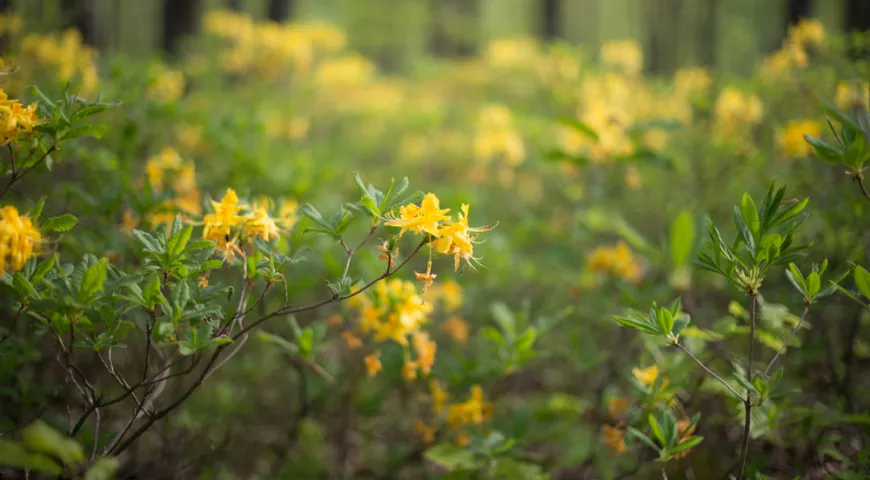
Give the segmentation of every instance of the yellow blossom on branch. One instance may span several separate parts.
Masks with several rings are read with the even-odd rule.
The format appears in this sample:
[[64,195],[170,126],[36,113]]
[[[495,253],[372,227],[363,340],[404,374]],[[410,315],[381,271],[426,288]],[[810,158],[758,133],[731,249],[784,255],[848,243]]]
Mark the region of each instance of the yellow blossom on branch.
[[602,434],[603,442],[617,453],[622,454],[627,452],[627,448],[625,442],[625,430],[609,425],[604,425],[602,428]]
[[36,114],[36,104],[32,104],[26,107],[16,100],[10,99],[4,90],[0,87],[0,145],[6,145],[14,141],[17,137],[29,134],[33,132],[33,128],[37,125],[38,121]]
[[7,268],[13,271],[20,271],[28,260],[35,254],[41,239],[39,231],[28,216],[20,214],[14,206],[8,205],[0,209],[0,274],[6,273]]
[[810,152],[810,147],[803,136],[808,135],[817,138],[822,134],[822,126],[819,122],[812,120],[794,120],[789,122],[783,127],[777,130],[776,135],[776,142],[778,147],[786,156],[794,158],[807,156]]
[[379,351],[372,354],[370,354],[364,357],[364,361],[367,373],[370,378],[375,375],[382,369],[382,365],[379,358],[380,353]]

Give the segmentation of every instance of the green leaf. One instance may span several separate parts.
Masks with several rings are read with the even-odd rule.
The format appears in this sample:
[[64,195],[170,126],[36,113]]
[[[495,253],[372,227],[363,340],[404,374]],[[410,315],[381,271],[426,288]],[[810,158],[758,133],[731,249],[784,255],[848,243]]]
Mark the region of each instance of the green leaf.
[[37,266],[31,277],[31,282],[40,282],[47,273],[54,267],[56,260],[56,255],[50,255],[41,261]]
[[160,253],[162,250],[160,244],[156,238],[149,233],[139,230],[134,229],[132,232],[133,236],[144,246],[146,250]]
[[42,196],[34,207],[28,212],[28,216],[34,221],[38,220],[43,210],[47,198],[46,196]]
[[801,213],[805,208],[809,202],[809,198],[804,198],[804,199],[793,205],[789,208],[772,219],[770,224],[770,228],[775,227],[791,219]]
[[71,119],[73,121],[89,116],[99,113],[108,109],[109,105],[103,104],[95,104],[97,103],[83,106],[77,110],[72,114]]
[[668,454],[672,456],[678,454],[694,447],[701,443],[705,437],[699,436],[694,436],[689,439],[684,441],[673,448],[669,449]]
[[807,293],[809,298],[813,298],[820,290],[820,284],[821,280],[817,272],[813,272],[808,275],[806,279],[807,285]]
[[61,216],[49,218],[42,224],[41,230],[48,232],[67,232],[77,224],[77,218],[69,213]]
[[855,284],[858,289],[864,297],[870,299],[870,273],[866,269],[861,266],[856,265],[853,276]]
[[650,413],[648,416],[648,423],[654,436],[659,442],[660,446],[666,446],[668,442],[666,440],[664,434],[660,425],[657,419]]
[[830,162],[840,162],[844,154],[845,153],[829,145],[824,142],[809,135],[804,135],[804,140],[811,145],[815,154],[823,160]]
[[457,469],[474,468],[478,465],[472,452],[461,447],[448,444],[440,444],[427,449],[424,453],[424,457],[428,460],[443,468],[450,470]]
[[192,233],[192,225],[186,225],[171,236],[167,242],[166,247],[167,253],[171,261],[173,261],[179,257],[183,253]]
[[295,344],[279,336],[263,331],[258,331],[256,334],[256,338],[262,341],[268,342],[278,346],[290,354],[299,354],[299,347]]
[[593,140],[598,141],[600,137],[596,131],[591,127],[587,124],[579,120],[572,118],[568,118],[564,117],[557,120],[564,125],[572,128],[584,134]]
[[856,122],[847,115],[839,110],[835,105],[830,102],[826,100],[822,99],[821,102],[823,107],[827,114],[834,118],[838,121],[845,127],[849,128],[856,131],[860,129]]
[[805,280],[802,274],[798,269],[794,263],[789,263],[788,269],[785,272],[788,279],[797,290],[803,295],[807,296],[807,285]]
[[217,259],[210,259],[203,264],[201,268],[203,270],[211,270],[216,269],[222,267],[223,263],[221,260]]
[[740,210],[743,218],[753,236],[758,236],[760,229],[760,221],[758,212],[752,198],[746,193],[744,193],[740,202]]
[[97,460],[85,474],[84,480],[112,480],[115,476],[115,474],[121,464],[116,458],[110,457],[102,457]]
[[18,294],[25,298],[34,298],[38,297],[38,294],[29,280],[24,277],[20,272],[15,272],[13,275],[13,287]]
[[670,251],[672,263],[676,267],[684,266],[688,260],[695,240],[694,219],[689,211],[682,211],[674,220],[671,225],[670,232]]
[[634,328],[648,334],[657,335],[661,334],[660,330],[655,326],[647,322],[643,322],[639,320],[633,318],[620,316],[613,316],[614,320],[615,320],[622,325]]
[[86,271],[83,277],[79,290],[79,301],[85,302],[95,294],[103,290],[107,277],[108,260],[102,257],[98,263],[90,266]]
[[84,136],[97,138],[98,139],[102,138],[108,130],[107,126],[103,124],[88,124],[71,129],[64,135],[64,139],[70,139]]
[[628,434],[636,438],[649,447],[658,453],[660,451],[660,447],[651,439],[640,431],[633,427],[630,426],[626,429]]
[[29,449],[44,453],[54,457],[60,460],[65,464],[69,466],[84,462],[85,458],[83,450],[77,442],[60,434],[42,420],[38,420],[22,430],[22,438],[24,443]]
[[746,245],[749,252],[754,258],[755,252],[755,240],[753,234],[749,228],[738,206],[734,206],[733,212],[734,222],[743,241]]
[[30,469],[42,473],[56,475],[62,474],[62,468],[48,456],[41,454],[28,452],[24,445],[16,442],[0,439],[0,466],[10,467],[20,469]]
[[690,315],[686,314],[682,314],[674,321],[672,330],[671,331],[674,335],[678,335],[689,325],[690,321]]

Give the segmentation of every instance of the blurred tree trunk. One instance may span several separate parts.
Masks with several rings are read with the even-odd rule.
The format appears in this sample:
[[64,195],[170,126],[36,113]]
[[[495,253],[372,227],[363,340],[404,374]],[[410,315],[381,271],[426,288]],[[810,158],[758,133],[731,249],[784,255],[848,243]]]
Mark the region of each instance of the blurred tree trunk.
[[678,67],[678,44],[680,40],[680,24],[679,20],[681,16],[682,0],[647,0],[648,9],[646,18],[648,35],[646,65],[649,72],[658,74],[669,73]]
[[811,16],[811,0],[788,0],[786,6],[786,28],[797,23],[803,18],[807,18]]
[[163,49],[166,53],[173,54],[178,53],[178,48],[183,37],[195,33],[198,27],[198,16],[200,0],[164,0],[163,25]]
[[472,54],[476,51],[479,38],[478,34],[480,30],[479,21],[479,0],[431,0],[430,7],[431,26],[429,43],[431,52],[437,56],[467,56]]
[[551,41],[557,38],[561,35],[561,26],[560,18],[562,7],[560,0],[541,0],[541,21],[542,19],[541,32],[542,38],[547,41]]
[[870,30],[870,0],[847,0],[844,11],[845,17],[845,30],[848,32],[856,31],[863,32]]
[[292,18],[293,2],[292,0],[269,0],[267,10],[267,15],[269,19],[275,22],[280,23],[286,22]]
[[63,0],[61,5],[63,10],[64,18],[67,27],[75,28],[81,33],[83,42],[88,45],[98,47],[98,37],[96,15],[96,8],[94,0]]
[[5,11],[11,10],[11,0],[0,0],[0,12],[7,12]]
[[718,28],[717,28],[719,0],[705,0],[701,2],[702,6],[699,20],[697,24],[697,38],[700,47],[699,56],[701,64],[711,68],[715,68],[717,59],[717,52],[718,44],[717,40]]
[[241,0],[227,0],[227,8],[228,8],[235,11],[242,11],[243,9],[243,1]]

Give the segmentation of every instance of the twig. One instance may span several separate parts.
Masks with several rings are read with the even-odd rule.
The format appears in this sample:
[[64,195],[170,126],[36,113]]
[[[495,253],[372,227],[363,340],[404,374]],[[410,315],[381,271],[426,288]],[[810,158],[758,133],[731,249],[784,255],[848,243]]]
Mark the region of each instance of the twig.
[[19,318],[25,306],[23,302],[17,310],[8,328],[8,332],[4,334],[2,338],[0,338],[0,344],[4,343],[12,334],[17,324]]
[[863,174],[859,173],[855,175],[855,179],[859,186],[862,193],[864,197],[870,200],[870,193],[867,189],[863,181]]
[[[751,423],[751,412],[752,408],[751,397],[751,393],[748,389],[744,402],[745,417],[741,453],[741,465],[738,480],[743,480],[745,477],[745,469],[748,457]],[[756,314],[757,292],[753,291],[750,294],[750,331],[748,359],[747,365],[746,376],[747,381],[752,385],[754,343],[756,320]]]
[[793,338],[800,327],[805,318],[810,307],[809,305],[806,305],[800,317],[799,321],[791,332],[788,338],[768,364],[763,373],[766,376],[771,368],[774,364],[778,358],[785,350],[790,343]]
[[717,380],[739,399],[742,401],[745,401],[743,396],[741,395],[735,390],[723,379],[709,368],[681,344],[675,343],[674,345],[682,350],[692,358],[703,369]]

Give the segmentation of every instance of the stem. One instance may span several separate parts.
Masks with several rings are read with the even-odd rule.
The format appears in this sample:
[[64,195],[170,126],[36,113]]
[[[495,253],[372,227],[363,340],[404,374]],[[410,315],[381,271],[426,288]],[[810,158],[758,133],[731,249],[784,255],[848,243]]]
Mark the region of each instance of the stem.
[[11,336],[14,331],[21,313],[25,306],[23,302],[17,310],[15,314],[9,327],[9,331],[3,335],[0,339],[0,345],[4,342]]
[[806,305],[799,320],[797,324],[791,332],[787,340],[783,344],[779,350],[771,360],[768,364],[764,371],[764,375],[766,376],[771,368],[774,364],[778,358],[785,350],[792,340],[805,318],[810,307],[810,305]]
[[745,402],[745,398],[735,390],[724,380],[718,375],[709,368],[696,357],[687,349],[681,344],[677,343],[674,345],[679,348],[689,355],[698,365],[717,380],[723,385],[740,400]]
[[662,464],[661,469],[661,473],[663,480],[668,480],[668,475],[667,477],[666,469],[664,464]]
[[[751,393],[748,389],[744,402],[745,417],[741,453],[741,465],[738,480],[743,480],[745,477],[745,470],[748,456],[750,436],[752,403],[751,402]],[[750,333],[748,358],[746,374],[747,380],[751,385],[752,381],[754,344],[756,320],[756,314],[757,292],[753,291],[750,294]]]
[[855,179],[859,186],[862,193],[864,197],[870,200],[870,194],[867,189],[863,181],[863,174],[859,172],[859,173],[855,175]]

